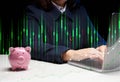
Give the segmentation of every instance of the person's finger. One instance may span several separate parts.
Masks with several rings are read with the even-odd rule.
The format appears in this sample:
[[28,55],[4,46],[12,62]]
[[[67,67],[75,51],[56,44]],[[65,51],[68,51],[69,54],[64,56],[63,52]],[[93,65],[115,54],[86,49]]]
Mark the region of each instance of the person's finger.
[[101,55],[97,54],[96,55],[92,55],[91,54],[90,59],[95,60],[101,63],[101,65],[103,61],[103,57]]
[[107,46],[106,45],[102,45],[102,46],[96,48],[96,49],[104,54],[106,52],[107,48]]

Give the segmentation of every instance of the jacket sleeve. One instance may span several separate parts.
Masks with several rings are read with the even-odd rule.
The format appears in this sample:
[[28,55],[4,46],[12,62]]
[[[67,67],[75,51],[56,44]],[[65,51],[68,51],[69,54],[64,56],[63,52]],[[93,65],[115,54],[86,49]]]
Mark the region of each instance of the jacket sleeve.
[[106,41],[104,39],[99,33],[98,28],[97,30],[98,27],[95,28],[93,25],[92,21],[89,19],[89,16],[88,18],[88,28],[87,29],[88,37],[89,45],[93,47],[97,47],[102,45],[106,45]]

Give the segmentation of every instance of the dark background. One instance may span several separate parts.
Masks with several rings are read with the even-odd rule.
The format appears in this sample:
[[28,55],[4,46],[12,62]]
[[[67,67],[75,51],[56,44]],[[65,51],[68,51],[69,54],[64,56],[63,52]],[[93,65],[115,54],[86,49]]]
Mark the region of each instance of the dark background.
[[81,0],[81,1],[86,8],[90,17],[93,22],[93,24],[97,27],[98,25],[98,30],[102,37],[106,39],[104,40],[107,40],[108,30],[108,28],[110,24],[110,19],[113,12],[119,12],[120,8],[120,0],[107,0],[109,1],[105,0]]
[[[105,40],[107,39],[108,29],[110,21],[111,14],[114,12],[119,12],[120,8],[120,0],[107,0],[109,1],[105,0],[81,0],[81,4],[83,4],[87,11],[89,16],[93,23],[96,28],[98,27],[98,30],[101,35]],[[4,49],[8,49],[8,46],[9,48],[10,44],[8,44],[10,40],[9,37],[10,39],[11,26],[14,26],[14,32],[16,32],[15,29],[17,29],[16,25],[15,25],[17,21],[17,19],[18,19],[23,15],[26,4],[27,5],[32,1],[30,0],[3,0],[5,1],[0,1],[0,18],[1,22],[2,38],[0,49],[0,53],[5,52],[5,50],[3,52],[2,48],[4,47]],[[12,23],[11,22],[15,23],[12,25],[11,25]],[[16,39],[15,37],[14,39]],[[14,41],[13,43],[15,43]]]

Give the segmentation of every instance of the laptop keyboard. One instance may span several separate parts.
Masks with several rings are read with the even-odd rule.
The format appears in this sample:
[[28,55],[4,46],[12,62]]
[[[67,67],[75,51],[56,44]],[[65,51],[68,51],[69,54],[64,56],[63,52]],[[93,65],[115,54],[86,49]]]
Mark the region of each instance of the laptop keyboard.
[[79,64],[81,64],[92,67],[101,69],[102,68],[102,64],[96,60],[95,60],[88,58],[89,59],[85,59],[80,61],[73,61],[72,59],[72,62]]

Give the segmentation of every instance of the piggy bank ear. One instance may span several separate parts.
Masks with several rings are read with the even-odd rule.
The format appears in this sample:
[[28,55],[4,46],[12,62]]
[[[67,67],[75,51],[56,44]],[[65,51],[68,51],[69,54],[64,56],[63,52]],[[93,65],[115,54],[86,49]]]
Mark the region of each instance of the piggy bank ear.
[[11,52],[13,52],[15,49],[12,47],[10,47],[9,50]]
[[31,51],[31,47],[25,47],[25,50],[30,53]]

